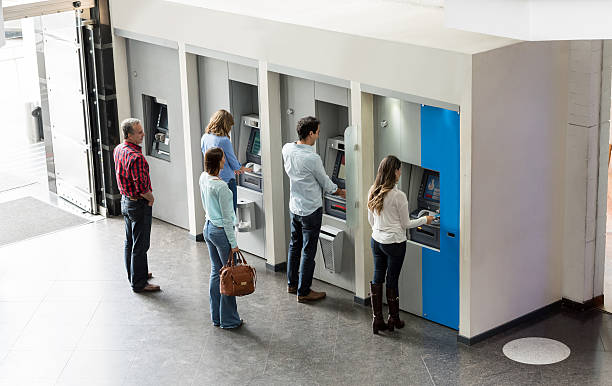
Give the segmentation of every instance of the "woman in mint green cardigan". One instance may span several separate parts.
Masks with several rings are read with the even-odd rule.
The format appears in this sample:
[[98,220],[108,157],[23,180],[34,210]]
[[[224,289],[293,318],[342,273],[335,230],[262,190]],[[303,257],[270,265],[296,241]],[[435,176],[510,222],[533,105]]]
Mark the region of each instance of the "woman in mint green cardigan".
[[211,317],[214,326],[229,329],[240,327],[243,323],[238,313],[235,296],[220,295],[220,281],[219,272],[228,259],[230,252],[235,253],[239,251],[234,231],[236,220],[233,204],[233,195],[227,184],[218,176],[225,163],[225,157],[222,149],[215,147],[207,150],[205,154],[205,171],[200,177],[199,182],[203,204],[206,211],[206,223],[204,229],[204,238],[207,244],[211,263],[211,271],[209,287]]

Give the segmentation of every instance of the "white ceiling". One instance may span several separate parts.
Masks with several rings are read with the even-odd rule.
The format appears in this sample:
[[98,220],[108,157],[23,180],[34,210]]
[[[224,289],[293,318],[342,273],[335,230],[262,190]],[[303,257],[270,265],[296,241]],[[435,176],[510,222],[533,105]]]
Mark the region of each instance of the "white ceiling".
[[530,41],[555,40],[577,40],[612,39],[612,0],[607,0],[445,0],[446,26],[482,33]]
[[379,39],[472,54],[512,44],[518,41],[511,39],[498,37],[444,27],[444,0],[264,0],[164,0],[171,2],[270,20]]

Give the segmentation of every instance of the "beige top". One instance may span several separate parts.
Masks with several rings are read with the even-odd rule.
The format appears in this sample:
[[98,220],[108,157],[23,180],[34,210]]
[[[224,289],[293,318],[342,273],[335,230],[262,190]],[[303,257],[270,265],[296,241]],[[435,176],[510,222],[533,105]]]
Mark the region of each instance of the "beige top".
[[383,244],[399,243],[407,241],[406,232],[407,229],[426,224],[427,218],[424,216],[412,221],[409,216],[409,212],[408,201],[405,193],[400,190],[396,187],[387,193],[384,199],[383,208],[380,214],[377,214],[368,209],[368,220],[372,228],[372,238],[376,241]]

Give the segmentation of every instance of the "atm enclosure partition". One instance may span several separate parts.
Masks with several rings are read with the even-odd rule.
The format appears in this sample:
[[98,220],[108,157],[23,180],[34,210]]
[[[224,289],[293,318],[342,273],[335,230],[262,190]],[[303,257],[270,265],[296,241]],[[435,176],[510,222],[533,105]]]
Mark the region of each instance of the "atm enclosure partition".
[[[344,153],[344,132],[349,124],[349,89],[312,80],[281,74],[281,102],[283,143],[298,141],[296,129],[299,119],[306,116],[316,116],[320,121],[320,133],[315,148],[322,160],[329,176],[333,176],[338,153]],[[315,258],[315,267],[314,278],[353,292],[355,288],[354,275],[355,270],[354,251],[354,240],[352,231],[347,225],[346,214],[342,214],[340,208],[326,210],[326,203],[346,207],[346,201],[337,196],[324,195],[323,199],[324,211],[322,222],[322,230]],[[289,178],[284,173],[285,209],[288,214],[286,224],[288,245],[290,240],[289,191]]]
[[204,122],[202,129],[202,135],[211,115],[219,109],[224,109],[230,111],[235,123],[230,135],[236,156],[242,165],[247,165],[252,168],[253,172],[240,175],[237,179],[238,206],[237,211],[238,226],[237,241],[240,248],[244,251],[265,259],[265,214],[263,198],[263,185],[261,165],[261,154],[259,114],[258,79],[256,68],[212,58],[199,56],[198,63],[201,121]]
[[426,210],[429,214],[441,216],[432,225],[409,230],[407,248],[399,285],[401,309],[458,330],[459,315],[459,112],[388,97],[374,95],[375,166],[387,155],[396,155],[402,162],[402,175],[398,187],[407,194],[411,217],[418,217],[420,212]]

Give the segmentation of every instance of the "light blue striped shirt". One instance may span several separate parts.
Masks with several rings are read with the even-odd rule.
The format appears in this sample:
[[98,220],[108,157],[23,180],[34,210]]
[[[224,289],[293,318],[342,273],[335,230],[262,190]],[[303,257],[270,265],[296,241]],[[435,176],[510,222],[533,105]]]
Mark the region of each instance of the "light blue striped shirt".
[[199,183],[201,192],[201,196],[204,208],[206,212],[206,219],[215,226],[224,228],[226,234],[229,242],[232,248],[236,247],[237,243],[234,230],[234,224],[236,224],[236,219],[233,206],[233,195],[226,182],[216,177],[211,176],[204,172],[200,175]]
[[323,205],[322,198],[322,192],[333,193],[337,191],[338,187],[332,181],[327,174],[325,170],[321,159],[313,146],[302,144],[292,143],[288,143],[283,146],[282,152],[285,170],[290,179],[290,197],[289,208],[292,213],[302,216],[306,216],[311,214]]

